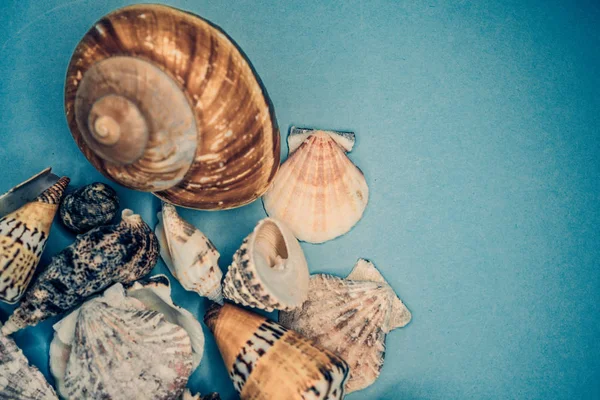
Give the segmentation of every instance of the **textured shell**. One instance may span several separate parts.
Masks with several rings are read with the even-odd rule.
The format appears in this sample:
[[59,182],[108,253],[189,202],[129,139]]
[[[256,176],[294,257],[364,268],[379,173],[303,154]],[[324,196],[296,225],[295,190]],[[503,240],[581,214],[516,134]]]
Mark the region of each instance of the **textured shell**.
[[96,182],[80,188],[72,193],[66,195],[60,206],[60,216],[63,223],[67,228],[77,233],[82,233],[99,226],[109,224],[115,217],[119,208],[119,200],[116,192],[109,186],[105,184]]
[[[180,182],[155,194],[173,204],[200,209],[226,209],[244,205],[260,197],[267,189],[279,166],[280,142],[276,119],[267,93],[248,60],[234,42],[221,29],[197,16],[161,5],[134,5],[117,10],[105,16],[94,25],[77,46],[69,65],[65,90],[66,115],[73,137],[88,160],[103,174],[116,181],[123,180],[126,173],[137,185],[145,185],[143,171],[148,171],[148,165],[161,165],[162,159],[154,159],[156,152],[147,151],[133,164],[123,167],[106,161],[93,152],[86,143],[76,120],[75,101],[79,85],[93,65],[115,56],[131,56],[151,63],[171,78],[174,84],[182,90],[193,112],[194,122],[198,133],[191,165],[183,165],[173,174]],[[169,156],[175,156],[194,148],[188,141],[185,147],[173,146]],[[149,145],[157,145],[161,139],[154,141],[151,136],[159,133],[150,132]],[[148,179],[148,190],[152,190],[152,179]],[[173,168],[168,162],[164,167]]]
[[57,396],[40,371],[33,366],[30,366],[26,358],[13,340],[0,334],[0,398],[4,400],[58,400]]
[[55,256],[47,267],[28,290],[24,299],[2,328],[2,333],[8,335],[29,325],[33,325],[52,316],[66,312],[79,305],[89,296],[100,291],[117,282],[132,282],[149,273],[158,260],[158,241],[149,226],[139,216],[127,209],[122,212],[122,222],[117,225],[101,226],[77,237],[75,242]]
[[155,232],[160,244],[160,255],[172,274],[186,290],[193,291],[214,301],[222,304],[223,300],[221,286],[222,272],[219,267],[218,262],[220,255],[211,241],[198,229],[180,217],[174,206],[163,202],[162,212],[158,214],[158,222]]
[[342,399],[344,395],[344,383],[348,376],[349,368],[345,361],[331,352],[314,345],[312,341],[299,334],[261,316],[227,303],[223,306],[214,305],[207,312],[204,319],[213,334],[235,388],[243,399],[282,399],[291,400]]
[[276,309],[287,310],[300,306],[307,297],[309,275],[307,263],[301,247],[291,231],[281,222],[271,218],[267,218],[260,221],[250,235],[244,240],[242,245],[234,255],[232,263],[226,275],[223,285],[223,293],[226,298],[240,304],[272,311]]
[[302,307],[292,311],[280,313],[280,323],[288,328],[293,329],[312,339],[318,344],[334,352],[346,360],[350,366],[350,378],[346,384],[346,393],[366,388],[373,383],[378,377],[383,366],[385,351],[385,336],[390,330],[406,325],[411,319],[410,313],[376,269],[372,263],[361,259],[346,280],[329,275],[321,274],[312,275],[309,288],[309,297]]
[[271,187],[263,197],[263,202],[268,215],[283,221],[289,227],[299,240],[315,243],[325,242],[348,232],[361,218],[368,202],[368,187],[363,174],[345,154],[353,147],[354,135],[345,132],[311,131],[305,129],[299,130],[293,127],[288,140],[290,151],[290,156],[281,167]]
[[154,400],[178,399],[182,394],[192,371],[193,358],[191,341],[185,329],[168,321],[162,313],[146,308],[142,302],[125,296],[124,288],[119,284],[108,289],[103,296],[87,301],[76,311],[55,326],[55,336],[50,349],[51,367],[60,395],[66,399],[141,399]]
[[15,211],[0,219],[0,300],[9,303],[16,303],[24,294],[34,275],[36,268],[46,244],[54,217],[58,209],[60,201],[69,182],[69,178],[63,177],[32,201]]

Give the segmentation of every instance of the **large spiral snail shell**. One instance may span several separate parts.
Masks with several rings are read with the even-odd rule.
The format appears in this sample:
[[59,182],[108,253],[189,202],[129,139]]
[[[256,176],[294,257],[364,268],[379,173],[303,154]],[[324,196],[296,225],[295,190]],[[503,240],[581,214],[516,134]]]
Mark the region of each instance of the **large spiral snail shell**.
[[221,29],[195,15],[162,5],[134,5],[117,10],[100,19],[86,34],[75,49],[68,68],[65,92],[65,104],[68,123],[74,139],[85,156],[97,169],[113,181],[133,189],[153,192],[163,200],[185,207],[210,210],[234,208],[252,202],[266,191],[279,166],[280,140],[274,112],[268,95],[245,55]]

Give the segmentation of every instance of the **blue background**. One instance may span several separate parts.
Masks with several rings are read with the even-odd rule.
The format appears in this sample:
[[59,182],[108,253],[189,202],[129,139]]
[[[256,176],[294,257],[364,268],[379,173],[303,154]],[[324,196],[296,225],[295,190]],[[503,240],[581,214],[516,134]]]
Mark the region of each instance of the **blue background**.
[[[346,275],[360,256],[372,259],[414,314],[411,324],[387,336],[387,359],[379,380],[366,390],[352,394],[347,399],[474,399],[503,398],[600,399],[600,94],[600,3],[594,0],[406,1],[283,2],[267,1],[165,1],[172,5],[197,13],[224,28],[246,52],[270,92],[283,136],[291,124],[356,131],[358,141],[350,157],[365,172],[372,196],[363,219],[349,234],[322,245],[302,244],[312,271]],[[56,173],[70,176],[74,187],[104,179],[89,165],[72,140],[63,113],[63,82],[69,58],[79,39],[101,16],[129,1],[3,1],[0,7],[0,191],[4,191],[49,165]],[[221,253],[221,265],[224,270],[243,238],[265,214],[260,201],[240,209],[221,212],[180,211],[211,238]],[[195,391],[219,391],[225,399],[236,398],[211,335],[207,332],[205,359],[189,384]],[[46,373],[52,320],[14,336],[32,362]],[[116,187],[124,206],[132,208],[154,227],[159,203],[152,195]],[[73,236],[56,222],[41,265],[73,241]],[[205,301],[175,284],[175,301],[202,316]],[[11,307],[1,306],[0,320],[4,321]],[[166,271],[161,261],[155,271]]]

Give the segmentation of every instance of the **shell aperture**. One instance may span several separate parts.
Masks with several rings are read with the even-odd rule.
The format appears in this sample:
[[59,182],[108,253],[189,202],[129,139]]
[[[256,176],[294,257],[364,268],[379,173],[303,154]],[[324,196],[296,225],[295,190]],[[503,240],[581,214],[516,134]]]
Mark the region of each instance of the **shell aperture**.
[[117,282],[125,283],[132,282],[149,273],[156,263],[158,256],[158,241],[149,226],[136,214],[127,209],[122,212],[122,221],[116,225],[101,226],[77,237],[75,242],[56,255],[27,292],[24,299],[0,331],[6,335],[13,333],[27,326],[33,325],[52,316],[64,313],[79,305],[89,296]]
[[386,334],[396,328],[405,326],[411,320],[411,314],[389,285],[370,261],[360,259],[349,276],[345,279],[325,274],[311,275],[308,300],[299,309],[280,313],[280,323],[288,328],[293,329],[312,339],[318,344],[334,352],[347,361],[350,366],[350,377],[346,384],[347,393],[365,388],[373,383],[379,375],[384,362]]
[[59,207],[60,201],[69,182],[69,178],[63,177],[32,201],[0,219],[0,300],[9,303],[15,303],[22,297],[30,283],[45,247],[50,231],[54,217]]

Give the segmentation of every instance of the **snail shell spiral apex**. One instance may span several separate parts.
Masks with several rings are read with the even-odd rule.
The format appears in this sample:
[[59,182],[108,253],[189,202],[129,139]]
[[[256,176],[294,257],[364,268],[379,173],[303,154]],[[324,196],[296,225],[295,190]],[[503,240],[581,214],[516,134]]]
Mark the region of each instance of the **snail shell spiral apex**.
[[245,55],[221,29],[197,16],[167,6],[142,4],[124,7],[104,16],[86,34],[75,49],[68,68],[65,89],[65,110],[71,133],[82,152],[95,168],[112,180],[132,189],[152,192],[165,201],[179,206],[210,210],[234,208],[254,201],[266,191],[279,168],[280,140],[274,112],[268,95]]

